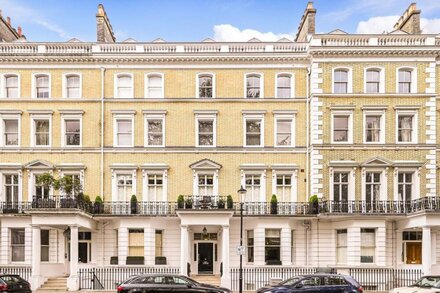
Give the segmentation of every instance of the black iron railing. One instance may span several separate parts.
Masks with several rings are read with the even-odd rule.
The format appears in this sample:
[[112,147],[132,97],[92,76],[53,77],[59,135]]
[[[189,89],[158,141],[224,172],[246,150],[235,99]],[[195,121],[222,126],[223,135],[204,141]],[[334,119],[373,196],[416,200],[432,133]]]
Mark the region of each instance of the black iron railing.
[[[243,267],[243,287],[244,291],[253,291],[257,290],[262,287],[269,285],[272,283],[277,283],[299,275],[312,274],[317,272],[319,268],[313,267],[293,267],[268,266],[264,267]],[[239,268],[230,268],[231,282],[231,291],[238,291],[239,285]],[[335,273],[334,269],[329,269],[329,272]]]
[[[75,209],[95,215],[133,215],[158,216],[175,216],[177,211],[189,210],[194,211],[201,211],[205,210],[214,211],[233,211],[235,215],[239,215],[240,203],[228,201],[225,196],[196,196],[192,195],[184,197],[183,201],[148,201],[134,202],[126,201],[91,203],[79,198],[71,197],[51,197],[47,198],[33,197],[32,202],[0,202],[0,214],[18,214],[33,210],[43,209],[47,210],[52,209]],[[425,197],[408,201],[367,201],[363,200],[343,201],[321,201],[313,203],[303,202],[277,202],[275,205],[269,202],[245,202],[243,206],[245,216],[269,216],[273,215],[288,216],[313,216],[317,214],[351,214],[402,215],[419,212],[440,212],[440,197]]]
[[355,278],[362,286],[366,291],[389,291],[394,288],[400,287],[404,287],[409,286],[415,283],[423,275],[421,269],[404,269],[382,268],[349,268],[349,274]]
[[82,268],[80,268],[78,272],[79,282],[80,289],[104,290],[116,290],[118,284],[126,280],[132,276],[144,274],[179,274],[179,268],[175,267],[165,267],[161,266],[155,267],[124,267],[117,266],[113,267]]

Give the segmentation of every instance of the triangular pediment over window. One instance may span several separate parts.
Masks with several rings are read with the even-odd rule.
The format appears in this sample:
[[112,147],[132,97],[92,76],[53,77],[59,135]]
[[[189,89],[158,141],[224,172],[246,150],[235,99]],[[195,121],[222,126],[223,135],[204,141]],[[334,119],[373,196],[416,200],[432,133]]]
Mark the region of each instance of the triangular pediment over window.
[[219,164],[211,160],[207,159],[203,159],[194,163],[189,166],[192,169],[198,169],[213,170],[217,170],[222,168],[222,165]]
[[34,160],[25,165],[25,168],[28,169],[52,169],[54,168],[53,164],[47,161],[43,160]]
[[393,164],[393,162],[383,158],[379,157],[376,157],[369,160],[368,160],[361,164],[362,167],[385,167],[392,166]]

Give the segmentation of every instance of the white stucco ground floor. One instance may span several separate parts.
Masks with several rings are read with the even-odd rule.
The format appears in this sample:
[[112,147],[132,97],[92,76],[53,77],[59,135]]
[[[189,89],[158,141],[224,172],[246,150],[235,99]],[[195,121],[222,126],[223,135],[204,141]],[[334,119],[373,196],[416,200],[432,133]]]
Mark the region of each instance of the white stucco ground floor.
[[[227,210],[183,211],[174,216],[144,216],[138,215],[116,216],[92,216],[77,210],[51,211],[40,210],[23,214],[0,215],[0,269],[28,267],[32,286],[35,290],[50,277],[67,276],[69,290],[76,290],[82,287],[81,280],[86,269],[103,269],[112,268],[113,272],[125,270],[126,274],[145,272],[145,268],[150,268],[152,272],[172,272],[191,275],[220,275],[222,286],[231,287],[232,272],[239,266],[240,257],[237,251],[240,244],[240,217]],[[356,215],[280,216],[244,216],[243,221],[243,265],[248,271],[254,268],[264,269],[321,268],[334,268],[341,272],[350,268],[410,268],[422,270],[423,274],[440,273],[440,214],[422,212],[418,214],[393,216],[360,214]],[[86,278],[97,278],[93,275]],[[101,279],[100,283],[107,282]]]

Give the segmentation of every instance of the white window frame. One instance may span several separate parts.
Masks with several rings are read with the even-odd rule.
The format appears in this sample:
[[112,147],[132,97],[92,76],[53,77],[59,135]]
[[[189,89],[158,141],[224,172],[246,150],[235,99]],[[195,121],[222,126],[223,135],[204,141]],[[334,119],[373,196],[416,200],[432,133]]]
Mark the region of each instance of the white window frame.
[[[377,228],[371,228],[363,227],[361,228],[360,229],[360,252],[361,250],[360,257],[360,263],[369,265],[368,264],[372,265],[376,264],[377,260],[377,254],[376,252],[378,247],[377,244]],[[362,254],[362,248],[364,247],[368,248],[372,248],[373,246],[369,246],[363,245],[362,240],[362,230],[374,230],[374,248],[373,262],[362,262],[361,259],[363,255]]]
[[[52,115],[48,114],[37,115],[31,114],[31,146],[37,148],[45,148],[52,147],[52,143],[53,141],[52,137],[53,133],[52,128]],[[35,128],[36,126],[35,121],[37,120],[49,120],[49,145],[36,145],[36,135]]]
[[[166,123],[165,114],[144,114],[144,134],[145,132],[144,139],[144,147],[153,148],[161,147],[165,147],[165,143]],[[162,144],[160,145],[149,145],[148,142],[148,121],[150,120],[161,120],[162,122]]]
[[[126,148],[127,147],[134,147],[134,138],[135,134],[134,132],[135,128],[134,123],[134,114],[115,114],[113,118],[113,146],[116,147]],[[131,120],[131,144],[129,145],[118,145],[118,139],[117,135],[118,127],[118,120]]]
[[137,196],[137,168],[135,165],[129,164],[114,164],[118,166],[112,166],[111,168],[112,180],[112,199],[110,199],[114,202],[120,201],[118,195],[118,175],[130,175],[132,178],[132,193],[128,199],[124,199],[121,201],[129,201],[133,193]]
[[16,76],[17,78],[17,98],[20,98],[21,96],[21,75],[18,73],[3,73],[2,76],[1,81],[2,85],[1,89],[2,93],[1,92],[1,97],[11,99],[15,99],[7,97],[6,92],[6,78],[9,77]]
[[418,169],[413,167],[395,167],[394,174],[395,174],[394,179],[394,200],[396,201],[400,201],[399,195],[398,192],[398,184],[399,186],[398,175],[401,173],[412,173],[412,185],[411,190],[412,196],[411,200],[414,200],[420,198],[420,173]]
[[[419,126],[418,117],[418,111],[416,110],[396,110],[395,123],[395,138],[396,144],[417,144],[418,142],[418,124]],[[412,128],[413,126],[412,141],[408,142],[399,142],[398,139],[398,119],[400,115],[404,116],[406,115],[413,116],[412,123],[413,123]]]
[[219,183],[218,176],[219,170],[217,169],[194,169],[193,172],[193,194],[196,195],[200,195],[199,192],[199,176],[205,176],[205,175],[214,177],[213,178],[213,197],[217,197],[219,194]]
[[168,176],[168,170],[165,168],[160,167],[159,163],[157,167],[153,167],[153,165],[143,167],[142,171],[143,194],[142,193],[143,199],[143,201],[148,202],[152,200],[149,197],[149,191],[148,176],[153,175],[161,175],[162,177],[162,199],[160,199],[156,198],[156,201],[160,201],[165,202],[168,200],[167,190],[168,190],[167,186]]
[[[264,141],[265,137],[264,132],[265,125],[264,120],[264,115],[262,114],[244,114],[243,117],[243,147],[247,147],[251,148],[258,147],[264,147]],[[246,142],[246,133],[247,135],[246,128],[246,122],[249,120],[261,120],[260,143],[260,145],[247,145]]]
[[[399,94],[405,95],[408,94],[412,94],[417,93],[417,86],[418,81],[417,74],[417,68],[412,66],[402,66],[396,68],[396,93]],[[400,93],[399,90],[399,71],[402,70],[406,70],[404,69],[412,71],[411,72],[411,80],[410,93]]]
[[[336,229],[335,232],[335,263],[338,265],[343,265],[347,264],[348,258],[348,242],[349,236],[348,232],[349,232],[347,228],[343,228],[341,229]],[[338,246],[338,231],[345,231],[345,233],[340,233],[342,234],[346,234],[347,242],[345,246]],[[340,263],[338,259],[342,257],[340,257],[338,248],[342,248],[341,249],[345,248],[345,256],[343,257],[344,261]]]
[[[195,143],[196,147],[209,148],[217,147],[216,146],[216,142],[217,130],[216,132],[217,124],[217,115],[215,114],[196,114],[195,117]],[[213,145],[200,145],[199,142],[199,121],[203,121],[205,120],[212,120],[213,122]]]
[[[291,147],[295,147],[296,145],[296,138],[295,134],[296,124],[296,120],[295,122],[296,115],[292,114],[275,114],[274,117],[274,147],[281,148]],[[277,142],[278,127],[277,125],[279,120],[291,120],[291,144],[289,145],[278,145]]]
[[266,169],[248,169],[244,170],[241,170],[241,186],[245,187],[246,185],[246,175],[260,176],[260,195],[259,193],[260,198],[259,199],[253,198],[253,201],[258,202],[265,202],[267,201],[266,196]]
[[[280,72],[276,74],[275,79],[275,95],[274,93],[275,98],[283,99],[294,98],[295,98],[295,74],[288,72]],[[280,76],[289,76],[290,78],[290,88],[291,90],[290,97],[286,98],[280,97],[278,97],[278,77]]]
[[361,176],[362,180],[361,184],[362,184],[361,188],[362,200],[366,202],[366,173],[380,173],[380,197],[377,201],[384,201],[388,199],[388,184],[387,180],[388,178],[386,174],[388,172],[388,168],[386,167],[380,167],[376,168],[372,167],[366,167],[362,169],[362,174]]
[[[131,73],[126,72],[122,72],[120,73],[116,73],[114,76],[114,97],[120,99],[133,99],[134,97],[134,75]],[[131,83],[130,88],[131,86],[131,92],[129,96],[125,97],[119,97],[119,90],[118,92],[119,84],[119,77],[129,76],[131,79]]]
[[[31,179],[28,184],[29,184],[29,201],[33,201],[32,200],[36,195],[37,181],[37,177],[46,173],[51,173],[49,174],[53,175],[53,172],[50,171],[52,170],[46,169],[42,170],[35,170],[31,172]],[[54,189],[51,185],[51,187],[49,187],[49,191],[48,198],[52,198],[54,195]]]
[[[163,99],[164,97],[164,74],[160,72],[151,72],[144,75],[144,86],[145,84],[144,94],[145,98],[158,99]],[[153,98],[149,96],[149,78],[153,76],[160,76],[161,80],[161,96],[158,98]]]
[[[62,82],[62,91],[63,98],[72,99],[77,99],[82,98],[82,74],[80,73],[73,72],[69,73],[63,73]],[[79,97],[68,97],[67,94],[67,79],[70,77],[75,77],[73,76],[79,77]]]
[[[215,99],[216,97],[216,78],[215,73],[209,72],[202,72],[196,74],[196,98],[207,99]],[[212,97],[210,98],[200,97],[199,88],[199,77],[202,76],[209,76],[207,75],[211,76],[212,80]]]
[[[334,144],[352,144],[353,142],[353,111],[347,110],[336,110],[331,112],[331,143]],[[349,116],[348,123],[348,140],[343,142],[334,141],[334,117],[337,116]]]
[[[366,144],[384,144],[385,142],[386,122],[386,114],[384,110],[364,110],[363,113],[363,142]],[[366,120],[367,116],[380,116],[380,132],[379,141],[377,142],[369,142],[367,141],[366,128],[367,127]]]
[[[39,99],[48,99],[52,98],[51,78],[51,74],[47,72],[41,72],[37,73],[33,73],[32,76],[32,98]],[[37,97],[36,84],[36,78],[41,76],[48,76],[48,86],[49,90],[48,94],[48,98],[39,98]]]
[[[84,181],[84,169],[63,169],[65,170],[60,169],[60,171],[59,173],[61,177],[68,176],[78,176],[81,186],[81,191],[84,191],[84,186],[85,188]],[[61,196],[67,196],[61,190],[59,191]],[[61,168],[63,167],[59,167]]]
[[[9,250],[8,248],[9,256],[9,260],[11,264],[17,263],[18,264],[22,264],[26,262],[26,237],[26,229],[21,227],[10,227],[9,230],[8,235],[9,233],[9,244],[8,242]],[[24,253],[24,257],[23,261],[15,261],[12,259],[13,255],[12,252],[13,248],[12,241],[12,230],[24,230],[25,242],[24,244],[20,244],[19,247],[23,247]]]
[[243,97],[246,99],[253,99],[255,98],[248,98],[247,95],[247,77],[250,76],[259,76],[260,80],[260,97],[255,99],[260,99],[264,98],[264,74],[259,72],[250,72],[244,74],[244,93]]
[[[82,147],[83,139],[83,130],[82,115],[72,115],[62,114],[61,117],[61,145],[62,147],[71,148],[75,148]],[[79,120],[80,126],[80,141],[79,145],[67,145],[66,140],[66,126],[65,124],[66,120]]]
[[[336,67],[332,69],[332,93],[337,95],[350,94],[353,92],[353,83],[352,78],[353,80],[352,72],[352,68],[350,67]],[[347,71],[347,93],[335,93],[335,71],[337,71],[338,70],[343,70]]]
[[276,194],[278,201],[281,201],[281,197],[277,192],[277,177],[280,176],[290,176],[291,178],[291,186],[290,184],[291,191],[290,198],[287,202],[297,202],[298,192],[298,171],[297,169],[293,170],[286,170],[273,168],[272,171],[272,194]]
[[[372,67],[368,67],[364,68],[364,93],[371,94],[385,93],[385,69],[382,67],[374,66],[370,66]],[[370,69],[371,70],[379,71],[379,89],[378,93],[371,93],[367,92],[367,73]]]
[[18,201],[21,202],[23,201],[22,184],[23,184],[22,177],[22,172],[19,170],[13,170],[3,169],[5,170],[0,170],[0,174],[1,194],[0,198],[2,202],[6,202],[6,190],[5,185],[6,183],[5,176],[12,175],[17,176],[18,178]]
[[[5,114],[1,114],[0,112],[0,132],[1,136],[0,141],[0,145],[1,147],[10,148],[17,148],[21,146],[21,115],[17,114],[9,114],[11,115]],[[18,120],[18,144],[16,145],[6,145],[5,134],[5,120]]]
[[334,173],[348,173],[348,201],[354,201],[355,199],[356,173],[354,169],[353,168],[345,167],[330,167],[329,185],[330,197],[329,199],[332,201],[335,201],[334,190]]

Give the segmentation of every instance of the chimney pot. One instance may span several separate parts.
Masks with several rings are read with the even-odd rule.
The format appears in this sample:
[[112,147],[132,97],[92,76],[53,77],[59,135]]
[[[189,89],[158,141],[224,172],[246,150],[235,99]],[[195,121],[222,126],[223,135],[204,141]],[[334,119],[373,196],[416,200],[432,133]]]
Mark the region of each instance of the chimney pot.
[[17,32],[20,37],[22,36],[22,27],[20,26],[17,27]]
[[8,25],[11,25],[11,19],[8,15],[7,20]]

